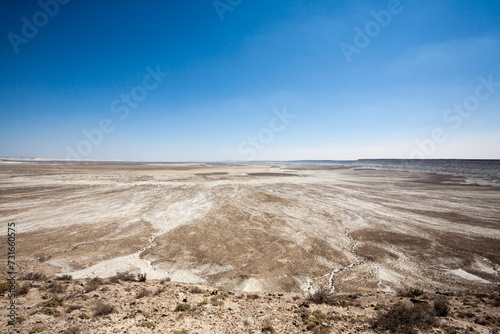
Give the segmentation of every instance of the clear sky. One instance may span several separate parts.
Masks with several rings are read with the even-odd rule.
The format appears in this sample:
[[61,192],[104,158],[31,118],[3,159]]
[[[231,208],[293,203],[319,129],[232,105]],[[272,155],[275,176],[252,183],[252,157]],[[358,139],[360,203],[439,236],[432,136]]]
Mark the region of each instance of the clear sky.
[[416,0],[366,1],[222,0],[214,1],[160,0],[156,1],[7,0],[0,2],[0,156],[172,161],[330,159],[385,158],[500,158],[500,1],[420,1]]

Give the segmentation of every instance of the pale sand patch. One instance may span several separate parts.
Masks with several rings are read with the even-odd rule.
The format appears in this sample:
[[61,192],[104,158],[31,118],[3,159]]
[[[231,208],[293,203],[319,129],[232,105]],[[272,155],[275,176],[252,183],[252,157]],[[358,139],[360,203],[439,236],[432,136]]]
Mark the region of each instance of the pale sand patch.
[[485,283],[490,283],[490,282],[475,275],[469,273],[460,268],[461,269],[449,270],[449,272],[456,276],[460,277],[464,279],[478,282]]

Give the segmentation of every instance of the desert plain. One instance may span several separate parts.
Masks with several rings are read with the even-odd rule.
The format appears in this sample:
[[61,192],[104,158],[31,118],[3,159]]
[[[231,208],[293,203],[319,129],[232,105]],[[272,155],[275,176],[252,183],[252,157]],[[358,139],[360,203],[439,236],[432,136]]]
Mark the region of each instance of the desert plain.
[[299,163],[135,163],[109,162],[9,162],[0,162],[0,219],[2,223],[2,256],[6,258],[7,222],[16,222],[16,263],[19,273],[39,272],[48,275],[70,275],[76,280],[111,277],[121,272],[147,275],[148,280],[167,280],[181,284],[195,284],[234,292],[308,295],[325,286],[335,293],[389,293],[411,287],[426,291],[483,292],[496,291],[500,280],[500,185],[493,182],[481,182],[458,175]]
[[483,288],[500,283],[500,185],[470,183],[463,177],[442,174],[293,164],[165,164],[89,162],[88,163],[0,163],[0,214],[6,235],[6,222],[15,222],[17,231],[17,257],[20,270],[38,269],[51,273],[71,274],[76,278],[108,277],[125,270],[146,274],[151,279],[169,279],[185,283],[201,283],[238,291],[293,292],[310,291],[318,284],[328,284],[337,291],[353,291],[361,289],[392,290],[405,286],[441,289]]

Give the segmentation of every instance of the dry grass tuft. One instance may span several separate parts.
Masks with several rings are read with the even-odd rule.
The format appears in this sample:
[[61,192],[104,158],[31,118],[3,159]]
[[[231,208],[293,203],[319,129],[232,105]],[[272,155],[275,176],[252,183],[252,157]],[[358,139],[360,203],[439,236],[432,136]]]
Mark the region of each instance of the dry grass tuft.
[[105,302],[99,300],[93,310],[94,311],[93,313],[95,317],[108,315],[114,312],[114,306]]

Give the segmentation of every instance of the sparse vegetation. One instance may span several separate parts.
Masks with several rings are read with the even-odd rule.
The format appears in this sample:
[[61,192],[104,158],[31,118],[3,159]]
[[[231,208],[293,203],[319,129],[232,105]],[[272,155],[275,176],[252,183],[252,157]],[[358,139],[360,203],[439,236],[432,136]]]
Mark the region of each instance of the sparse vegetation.
[[11,283],[9,282],[3,282],[1,283],[0,284],[0,294],[4,294],[8,291],[9,291],[11,287]]
[[41,303],[42,306],[47,307],[57,307],[62,306],[62,302],[58,300],[53,298],[54,299],[50,299]]
[[217,295],[212,297],[210,303],[214,306],[219,306],[223,305],[224,301],[226,298],[225,296],[221,295]]
[[78,310],[82,308],[82,306],[80,305],[69,305],[66,309],[65,313],[70,313],[76,310]]
[[267,322],[266,320],[262,326],[262,332],[265,333],[276,333],[276,330],[275,330],[271,321],[267,320]]
[[186,303],[179,303],[176,307],[174,311],[177,312],[182,312],[190,310],[191,308],[190,304]]
[[314,293],[309,296],[309,300],[314,303],[317,304],[323,304],[334,305],[335,303],[335,298],[333,293],[332,293],[330,288],[325,285],[321,285]]
[[430,306],[422,304],[409,305],[405,303],[399,303],[394,305],[391,309],[386,312],[379,313],[379,314],[375,319],[373,323],[373,327],[380,330],[387,330],[393,333],[406,333],[410,334],[417,333],[416,328],[425,330],[430,328],[436,324],[434,311]]
[[34,327],[30,330],[29,334],[33,334],[45,331],[48,328],[45,326],[36,326]]
[[154,329],[155,327],[155,326],[154,322],[150,321],[145,321],[141,323],[140,326],[151,329]]
[[62,293],[65,291],[66,287],[62,284],[58,282],[54,283],[51,283],[48,288],[47,290],[51,293]]
[[444,298],[439,298],[435,300],[434,301],[434,310],[437,316],[441,317],[445,317],[448,315],[449,311],[449,305],[448,301]]
[[26,320],[27,319],[23,316],[19,315],[16,317],[16,323],[19,324],[20,324]]
[[114,306],[105,302],[99,300],[93,310],[94,311],[93,314],[95,317],[108,315],[109,314],[113,312],[114,312]]
[[51,307],[43,307],[40,311],[40,313],[56,317],[58,317],[62,314],[56,309]]
[[150,291],[144,288],[140,290],[136,296],[137,299],[139,299],[149,295],[150,293]]
[[175,334],[189,334],[189,332],[185,330],[178,330],[173,333]]
[[92,318],[91,317],[91,316],[84,312],[82,312],[81,314],[80,312],[79,318],[84,320]]
[[71,275],[66,274],[64,275],[57,276],[56,275],[55,280],[66,281],[72,281],[72,279],[73,279]]
[[120,272],[115,275],[116,279],[123,281],[136,281],[136,279],[135,275],[128,271],[124,271],[126,272]]
[[192,293],[196,294],[200,294],[204,292],[202,289],[197,286],[195,286],[191,288],[190,291]]
[[17,290],[16,288],[16,295],[18,296],[22,296],[28,294],[30,289],[31,289],[32,285],[32,284],[28,282],[24,282]]
[[63,331],[62,334],[79,334],[81,332],[79,328],[75,326],[68,328]]
[[398,296],[402,297],[406,297],[413,298],[423,295],[424,293],[423,291],[417,288],[408,288],[406,289],[405,289],[398,291]]
[[45,281],[48,279],[47,276],[41,273],[37,273],[31,272],[21,277],[20,280],[39,281]]
[[308,330],[312,330],[318,327],[318,326],[321,327],[321,325],[326,319],[326,315],[319,311],[315,311],[311,314],[307,311],[305,311],[301,313],[301,317],[302,321],[306,324],[306,329]]
[[142,282],[146,282],[146,274],[139,274],[137,277],[137,281]]
[[96,277],[87,282],[84,288],[84,293],[88,293],[89,292],[94,291],[99,288],[99,286],[103,284],[103,280],[98,277]]

